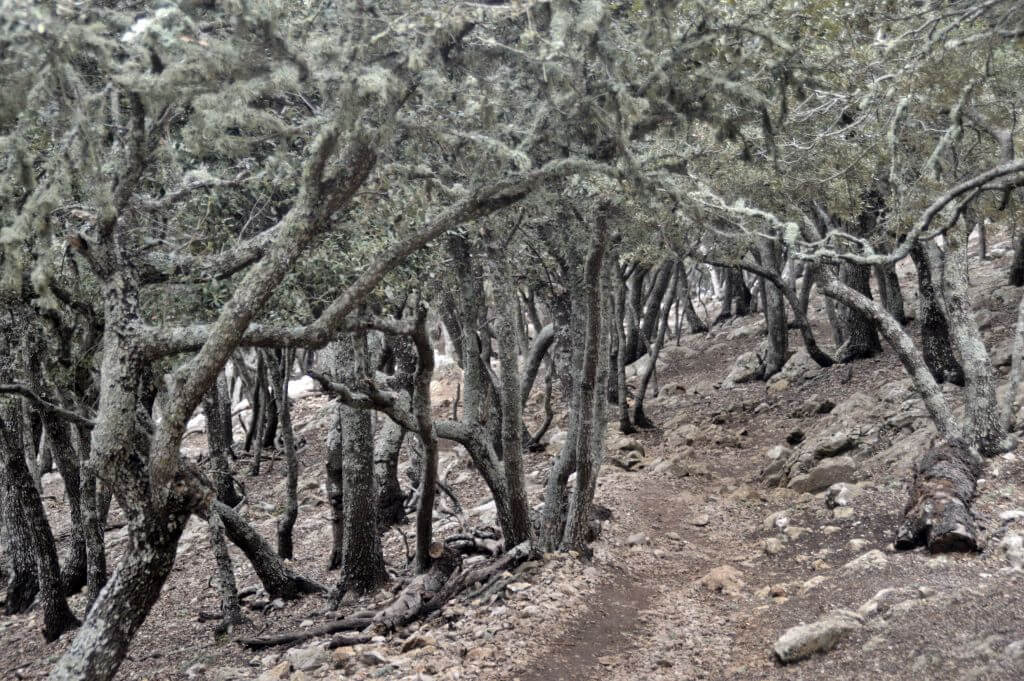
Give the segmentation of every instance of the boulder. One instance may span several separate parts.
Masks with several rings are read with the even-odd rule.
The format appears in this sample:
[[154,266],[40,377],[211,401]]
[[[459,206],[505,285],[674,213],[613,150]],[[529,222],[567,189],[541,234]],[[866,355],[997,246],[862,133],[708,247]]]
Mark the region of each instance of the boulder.
[[856,613],[845,610],[838,610],[812,623],[795,626],[783,633],[773,646],[774,651],[781,663],[787,664],[804,659],[816,653],[830,650],[836,646],[843,637],[860,628],[863,623],[861,616]]
[[858,443],[858,439],[848,431],[841,430],[830,434],[824,434],[807,443],[806,448],[810,450],[817,459],[836,456],[849,451],[857,447]]
[[845,482],[839,482],[830,486],[826,491],[825,501],[826,505],[829,509],[833,509],[837,507],[846,506],[850,504],[853,493],[850,487]]
[[621,436],[612,439],[608,447],[607,462],[628,471],[640,470],[645,464],[645,451],[642,443],[632,438]]
[[735,385],[753,381],[763,374],[763,365],[759,356],[753,351],[745,352],[738,356],[724,382],[722,386],[729,387]]
[[791,478],[787,486],[795,491],[815,493],[824,490],[837,483],[852,481],[856,471],[854,460],[846,455],[824,460],[806,473],[796,475]]
[[728,595],[736,595],[740,594],[745,584],[741,577],[742,573],[734,567],[729,565],[723,565],[713,569],[700,578],[697,583],[708,590],[721,593]]
[[861,555],[845,564],[843,569],[855,572],[876,569],[882,569],[888,566],[889,560],[882,551],[878,549],[873,549]]
[[803,418],[830,413],[837,405],[831,400],[815,394],[808,398],[790,414],[794,418]]
[[780,372],[774,375],[770,380],[769,386],[784,383],[786,387],[799,385],[820,373],[821,368],[807,353],[805,349],[801,348],[794,353],[785,364]]
[[305,671],[316,669],[325,664],[328,659],[328,654],[322,649],[316,646],[307,646],[309,647],[294,648],[290,649],[285,653],[284,657],[296,670]]
[[874,416],[878,402],[877,398],[871,397],[862,392],[855,392],[841,402],[836,405],[831,414],[838,419],[848,421],[852,423],[859,423],[870,419]]

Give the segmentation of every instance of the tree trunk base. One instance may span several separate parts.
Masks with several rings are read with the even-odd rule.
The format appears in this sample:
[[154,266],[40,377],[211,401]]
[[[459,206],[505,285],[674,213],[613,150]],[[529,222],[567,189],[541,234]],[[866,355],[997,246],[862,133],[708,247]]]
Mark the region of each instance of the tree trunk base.
[[[446,603],[468,587],[488,580],[528,558],[531,554],[532,546],[525,542],[514,547],[494,560],[480,567],[471,569],[461,569],[461,555],[449,548],[445,548],[441,557],[437,558],[427,572],[414,578],[388,605],[373,614],[362,614],[303,629],[284,632],[270,636],[237,640],[241,645],[253,649],[297,644],[316,637],[339,632],[363,630],[372,625],[378,631],[387,632],[437,611]],[[349,637],[345,637],[339,645],[345,645]]]
[[4,615],[13,615],[25,612],[31,607],[39,588],[38,581],[34,574],[26,572],[14,572],[7,583],[6,599],[4,610]]

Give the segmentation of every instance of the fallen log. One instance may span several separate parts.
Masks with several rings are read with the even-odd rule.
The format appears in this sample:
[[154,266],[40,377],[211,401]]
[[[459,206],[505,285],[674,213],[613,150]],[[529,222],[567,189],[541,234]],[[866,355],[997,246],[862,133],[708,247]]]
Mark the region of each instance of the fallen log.
[[976,492],[976,483],[982,468],[982,460],[979,454],[960,442],[956,441],[930,449],[916,463],[909,498],[894,546],[901,551],[924,545],[932,552],[968,552],[978,550],[977,531],[971,511],[970,504]]

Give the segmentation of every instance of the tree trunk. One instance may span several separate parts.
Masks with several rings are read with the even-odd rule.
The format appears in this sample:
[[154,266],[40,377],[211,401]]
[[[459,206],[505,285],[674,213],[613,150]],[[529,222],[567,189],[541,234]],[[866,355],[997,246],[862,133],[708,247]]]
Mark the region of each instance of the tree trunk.
[[[342,421],[342,495],[344,500],[341,569],[339,592],[353,591],[357,593],[368,593],[384,585],[388,579],[377,524],[377,498],[373,459],[373,435],[370,411],[338,405],[339,417]],[[366,333],[360,332],[352,335],[352,348],[356,376],[368,376]]]
[[[585,334],[577,402],[582,409],[576,442],[577,448],[575,458],[576,474],[575,487],[569,505],[561,547],[586,553],[591,502],[603,451],[593,446],[603,444],[605,391],[599,380],[602,363],[603,329],[602,276],[607,234],[606,216],[599,212],[583,274]],[[669,282],[662,290],[663,298],[660,327],[651,357],[651,367],[655,364],[659,345],[664,339],[667,327],[668,311],[674,291],[674,272],[677,267],[673,267]],[[642,393],[637,397],[637,404],[642,406]],[[595,430],[601,430],[601,437],[595,437]],[[657,305],[661,297],[652,304]]]
[[298,508],[297,488],[298,482],[298,464],[288,400],[288,387],[290,372],[294,357],[292,349],[286,349],[280,352],[281,357],[271,357],[269,370],[282,436],[287,471],[286,482],[286,501],[284,510],[277,523],[277,537],[278,555],[285,559],[291,559],[293,555],[293,544],[292,533],[297,518]]
[[62,592],[67,596],[77,593],[87,584],[87,546],[85,522],[83,517],[81,493],[82,487],[78,454],[72,441],[70,425],[49,413],[45,412],[41,415],[48,441],[64,483],[66,499],[72,523],[70,547],[65,558],[61,575]]
[[217,500],[210,508],[218,513],[223,523],[227,537],[242,550],[252,565],[265,590],[272,598],[295,599],[304,594],[323,593],[324,587],[292,571],[273,550],[267,541],[254,529],[232,508]]
[[7,409],[0,420],[0,455],[3,459],[0,463],[0,481],[5,497],[10,496],[12,501],[21,508],[34,551],[39,590],[38,596],[43,612],[42,634],[48,643],[55,640],[63,633],[79,625],[67,604],[62,587],[59,561],[52,533],[41,499],[35,486],[24,455],[21,412]]
[[[843,330],[844,344],[838,349],[838,362],[845,363],[872,357],[881,352],[881,346],[875,326],[871,318],[854,309],[844,306],[839,309],[838,317]],[[870,278],[870,270],[867,266],[848,263],[843,263],[840,267],[840,279],[846,286],[871,299]]]
[[180,474],[173,482],[163,517],[149,517],[129,524],[131,550],[125,553],[100,596],[90,609],[82,626],[70,646],[51,671],[48,681],[108,681],[115,676],[133,638],[157,600],[175,561],[177,544],[192,511],[202,504],[202,498],[196,495],[196,472],[187,470],[188,477]]
[[[328,561],[328,570],[340,569],[342,563],[342,548],[344,533],[344,491],[343,478],[344,456],[343,419],[340,411],[343,406],[339,403],[335,408],[335,413],[327,438],[326,487],[331,510],[332,546]],[[341,366],[347,366],[345,356],[351,352],[337,341],[328,346],[327,351],[332,358],[331,364],[336,372]]]
[[522,414],[522,396],[523,388],[518,368],[518,342],[512,316],[516,314],[514,287],[506,262],[499,253],[492,253],[492,264],[496,270],[493,275],[493,285],[496,313],[495,328],[498,344],[500,371],[500,405],[501,423],[500,430],[501,454],[504,465],[504,484],[506,517],[501,524],[505,535],[505,547],[509,549],[523,542],[534,540],[526,492],[522,456],[524,437]]
[[243,622],[244,618],[241,611],[233,567],[225,537],[224,525],[217,510],[210,510],[208,522],[210,541],[217,566],[217,572],[218,586],[221,596],[222,625],[220,629],[225,633],[230,632],[233,627]]
[[430,384],[434,367],[433,352],[423,328],[425,310],[421,309],[417,311],[417,334],[415,338],[418,354],[412,401],[418,425],[423,454],[420,464],[418,499],[416,518],[416,545],[415,558],[417,572],[424,573],[430,569],[435,557],[431,553],[434,505],[437,483],[438,447],[431,410]]
[[1024,363],[1024,296],[1022,296],[1018,304],[1018,310],[1011,356],[1010,383],[1007,398],[1003,413],[1003,425],[1008,433],[1015,431],[1017,426],[1016,419],[1018,404],[1017,397],[1021,379],[1022,363]]
[[894,263],[875,265],[874,270],[882,303],[887,312],[903,326],[907,323],[902,292]]
[[683,270],[679,276],[679,284],[681,288],[681,295],[679,299],[683,307],[683,311],[689,328],[691,333],[706,333],[708,328],[704,321],[699,316],[692,303],[691,290],[688,279],[688,275],[685,270],[685,263],[683,263]]
[[398,477],[399,457],[402,444],[405,439],[406,430],[389,419],[385,419],[378,430],[374,447],[374,473],[378,490],[378,503],[380,527],[384,528],[405,522],[406,516],[404,506],[407,495],[402,489]]
[[226,377],[222,372],[218,377],[216,383],[204,396],[203,407],[207,425],[207,438],[212,464],[213,479],[218,499],[233,507],[240,503],[241,499],[236,490],[230,467],[233,437],[230,422],[230,399],[227,392]]
[[894,350],[913,382],[939,432],[948,440],[961,437],[961,431],[938,384],[925,363],[923,356],[904,329],[876,302],[842,283],[826,266],[818,267],[823,293],[871,318]]
[[717,325],[729,319],[733,316],[732,310],[733,300],[735,296],[734,291],[735,283],[735,279],[732,268],[723,267],[721,270],[724,274],[722,286],[721,301],[721,307],[719,313],[713,321],[712,326]]
[[943,280],[947,314],[952,340],[962,362],[966,386],[965,400],[967,420],[965,440],[985,457],[1007,451],[1012,445],[1004,428],[995,392],[995,378],[988,354],[974,317],[970,300],[967,266],[967,228],[961,223],[948,230]]
[[[936,273],[941,282],[941,253],[934,243],[917,243],[910,252],[917,271],[920,327],[922,351],[925,363],[938,383],[949,382],[963,387],[965,381],[963,370],[953,351],[942,295],[933,283]],[[932,255],[926,255],[926,251],[930,251]]]
[[[650,381],[656,370],[657,360],[664,342],[667,331],[669,314],[675,289],[674,285],[669,285],[665,290],[665,296],[660,305],[661,312],[659,325],[654,339],[648,347],[648,356],[649,362],[640,380],[634,400],[633,423],[638,427],[651,428],[655,425],[647,418],[644,412],[644,400]],[[672,282],[681,266],[677,266],[672,275]]]
[[1014,241],[1014,255],[1008,278],[1008,283],[1013,286],[1024,286],[1024,230],[1019,230]]
[[[762,378],[766,380],[780,371],[788,359],[788,330],[783,292],[780,287],[773,283],[769,285],[768,279],[762,278],[762,286],[764,291],[765,307],[764,311],[768,336],[768,350],[764,359],[764,372]],[[766,269],[779,274],[779,283],[784,283],[781,278],[783,266],[781,248],[777,242],[762,239],[759,243],[762,264]]]
[[626,317],[625,304],[625,281],[619,276],[615,276],[616,286],[614,293],[613,314],[614,342],[618,350],[615,354],[616,363],[614,370],[616,375],[617,401],[620,433],[629,434],[636,432],[630,416],[628,401],[628,387],[625,374],[625,356],[623,350],[626,338],[623,325]]
[[[6,442],[7,430],[6,424],[21,418],[20,407],[15,398],[1,398],[0,403],[0,424],[5,424],[0,432],[5,440],[0,443],[3,459],[0,463],[0,489],[5,491],[0,497],[0,521],[2,521],[11,571],[8,576],[4,614],[9,615],[25,612],[31,607],[39,588],[32,540],[24,508],[19,497],[12,492],[18,489],[13,473],[6,464],[10,445]],[[22,455],[19,442],[17,455]]]
[[81,426],[78,430],[78,451],[81,474],[81,501],[86,540],[87,560],[87,610],[94,603],[107,579],[107,571],[104,538],[105,515],[100,514],[95,466],[91,456],[91,444],[89,431]]

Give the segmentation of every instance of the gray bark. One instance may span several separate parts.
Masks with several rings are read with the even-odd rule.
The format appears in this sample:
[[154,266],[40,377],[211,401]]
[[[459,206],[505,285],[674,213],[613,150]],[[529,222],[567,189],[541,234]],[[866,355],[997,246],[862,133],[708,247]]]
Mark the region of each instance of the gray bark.
[[286,349],[281,352],[281,357],[273,357],[269,367],[269,373],[272,383],[282,437],[287,472],[286,477],[286,497],[284,509],[277,525],[277,537],[278,555],[285,559],[291,559],[293,555],[293,547],[292,532],[297,518],[298,510],[297,488],[298,482],[298,463],[288,400],[288,386],[293,358],[293,350]]
[[[350,591],[364,593],[375,591],[388,581],[377,524],[377,497],[373,461],[373,436],[370,410],[352,408],[339,404],[337,418],[341,420],[342,442],[342,495],[344,500],[341,560],[341,572],[338,589],[339,593]],[[366,332],[353,333],[350,347],[353,355],[354,374],[358,378],[368,376]]]
[[942,292],[935,285],[936,278],[941,283],[942,275],[942,254],[933,242],[916,244],[911,253],[917,272],[920,328],[922,349],[924,360],[936,381],[940,383],[949,382],[963,387],[965,381],[963,370],[953,351]]
[[1012,446],[1003,424],[995,392],[995,380],[989,356],[973,315],[973,309],[970,302],[967,266],[967,240],[966,227],[959,223],[947,232],[947,247],[944,262],[944,291],[951,338],[960,358],[964,372],[966,393],[965,399],[967,423],[964,436],[968,443],[985,457],[1006,451]]
[[210,540],[217,567],[218,588],[221,596],[222,625],[219,629],[224,632],[230,632],[233,627],[245,621],[241,611],[233,567],[226,541],[224,526],[219,514],[215,509],[210,511],[208,524]]

